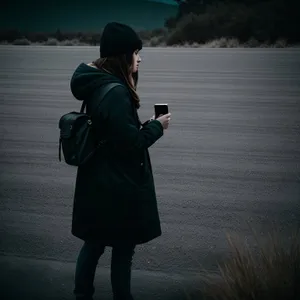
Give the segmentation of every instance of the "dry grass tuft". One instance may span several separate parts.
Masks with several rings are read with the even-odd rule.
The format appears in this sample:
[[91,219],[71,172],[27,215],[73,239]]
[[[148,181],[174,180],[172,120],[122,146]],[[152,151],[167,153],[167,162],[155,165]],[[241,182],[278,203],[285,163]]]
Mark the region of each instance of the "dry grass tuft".
[[254,253],[250,251],[248,247],[243,247],[228,234],[227,239],[233,256],[226,262],[219,266],[221,276],[219,281],[207,279],[204,280],[205,288],[204,292],[206,299],[223,300],[300,300],[300,248],[299,231],[298,229],[287,244],[280,240],[278,233],[269,234],[267,243],[263,244],[258,242],[258,251]]

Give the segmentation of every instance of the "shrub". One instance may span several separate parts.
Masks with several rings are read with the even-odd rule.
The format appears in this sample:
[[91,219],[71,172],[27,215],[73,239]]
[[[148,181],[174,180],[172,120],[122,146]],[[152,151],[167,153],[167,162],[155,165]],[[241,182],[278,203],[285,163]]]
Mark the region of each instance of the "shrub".
[[22,39],[17,39],[12,42],[13,45],[31,45],[31,43],[28,39],[24,38],[20,38]]
[[258,47],[260,44],[256,39],[252,37],[252,38],[249,39],[245,44],[246,47],[251,48]]
[[177,29],[170,32],[166,39],[166,43],[168,46],[175,45],[180,45],[184,44],[185,39],[181,38],[183,37],[181,30]]
[[269,236],[266,244],[258,243],[259,248],[257,253],[251,252],[248,247],[240,247],[229,235],[227,239],[233,254],[231,258],[221,266],[219,266],[221,274],[221,278],[218,282],[210,279],[204,279],[205,287],[204,292],[206,299],[223,300],[294,300],[300,299],[300,248],[299,229],[291,238],[289,242],[280,241],[279,235],[275,233]]
[[222,37],[222,38],[209,41],[203,45],[204,47],[213,48],[235,48],[240,47],[240,44],[238,40],[234,38],[226,38]]
[[149,42],[149,46],[151,47],[155,47],[164,45],[165,44],[165,40],[164,36],[155,36],[151,38]]
[[155,47],[159,45],[159,37],[152,37],[149,42],[149,44],[151,47]]
[[57,39],[53,38],[49,38],[45,43],[44,41],[44,45],[49,46],[57,46],[59,42],[58,41]]
[[143,40],[143,47],[151,47],[150,42],[151,41],[145,40]]
[[200,46],[201,45],[195,42],[194,41],[191,45],[190,43],[190,47],[193,48],[199,48]]
[[240,43],[239,43],[238,39],[234,38],[229,38],[227,41],[227,48],[235,48],[240,47]]
[[274,47],[277,48],[283,48],[287,47],[287,41],[284,39],[279,39],[275,42]]
[[62,46],[74,46],[79,45],[80,41],[79,43],[79,40],[74,39],[72,40],[65,40],[60,42],[59,44]]

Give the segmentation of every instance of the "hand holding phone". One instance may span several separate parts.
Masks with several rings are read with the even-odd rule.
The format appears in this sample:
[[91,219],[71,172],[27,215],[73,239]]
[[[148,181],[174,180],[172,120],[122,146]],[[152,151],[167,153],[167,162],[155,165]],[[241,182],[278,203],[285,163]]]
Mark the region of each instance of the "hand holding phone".
[[163,115],[157,118],[156,120],[160,122],[163,128],[164,129],[168,129],[171,117],[171,113],[170,113]]
[[155,119],[159,121],[162,125],[164,129],[167,129],[169,125],[171,115],[169,112],[168,108],[168,104],[156,104],[154,105],[155,115]]
[[156,120],[160,115],[164,115],[168,114],[169,110],[168,109],[168,104],[162,103],[158,103],[154,105],[155,117]]

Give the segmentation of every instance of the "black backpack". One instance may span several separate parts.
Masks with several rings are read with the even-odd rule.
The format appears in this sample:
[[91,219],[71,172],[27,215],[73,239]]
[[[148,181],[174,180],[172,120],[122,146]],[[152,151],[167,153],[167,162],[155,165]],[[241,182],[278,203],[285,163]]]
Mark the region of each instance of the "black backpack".
[[[63,115],[59,121],[60,136],[59,141],[59,161],[61,161],[61,149],[64,156],[65,162],[69,165],[76,166],[80,166],[87,162],[90,157],[94,154],[99,147],[103,146],[107,142],[104,140],[97,141],[92,130],[92,121],[91,116],[83,112],[86,107],[86,100],[84,100],[81,107],[80,112],[73,111]],[[117,83],[110,83],[105,86],[102,90],[100,96],[100,101],[104,99],[105,95],[114,87],[121,84]],[[97,106],[100,104],[99,102]]]

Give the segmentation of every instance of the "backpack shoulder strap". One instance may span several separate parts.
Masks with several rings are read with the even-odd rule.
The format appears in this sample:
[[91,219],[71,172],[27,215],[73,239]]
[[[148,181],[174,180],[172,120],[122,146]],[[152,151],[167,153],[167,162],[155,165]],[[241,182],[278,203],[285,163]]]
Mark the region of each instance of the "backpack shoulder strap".
[[[121,86],[123,85],[120,83],[113,82],[115,83],[109,83],[104,86],[101,90],[100,95],[100,102],[98,103],[97,103],[96,107],[97,107],[104,98],[109,91],[113,88],[120,85]],[[86,105],[88,100],[84,100],[82,104],[80,112],[83,113],[85,108],[86,108]]]

